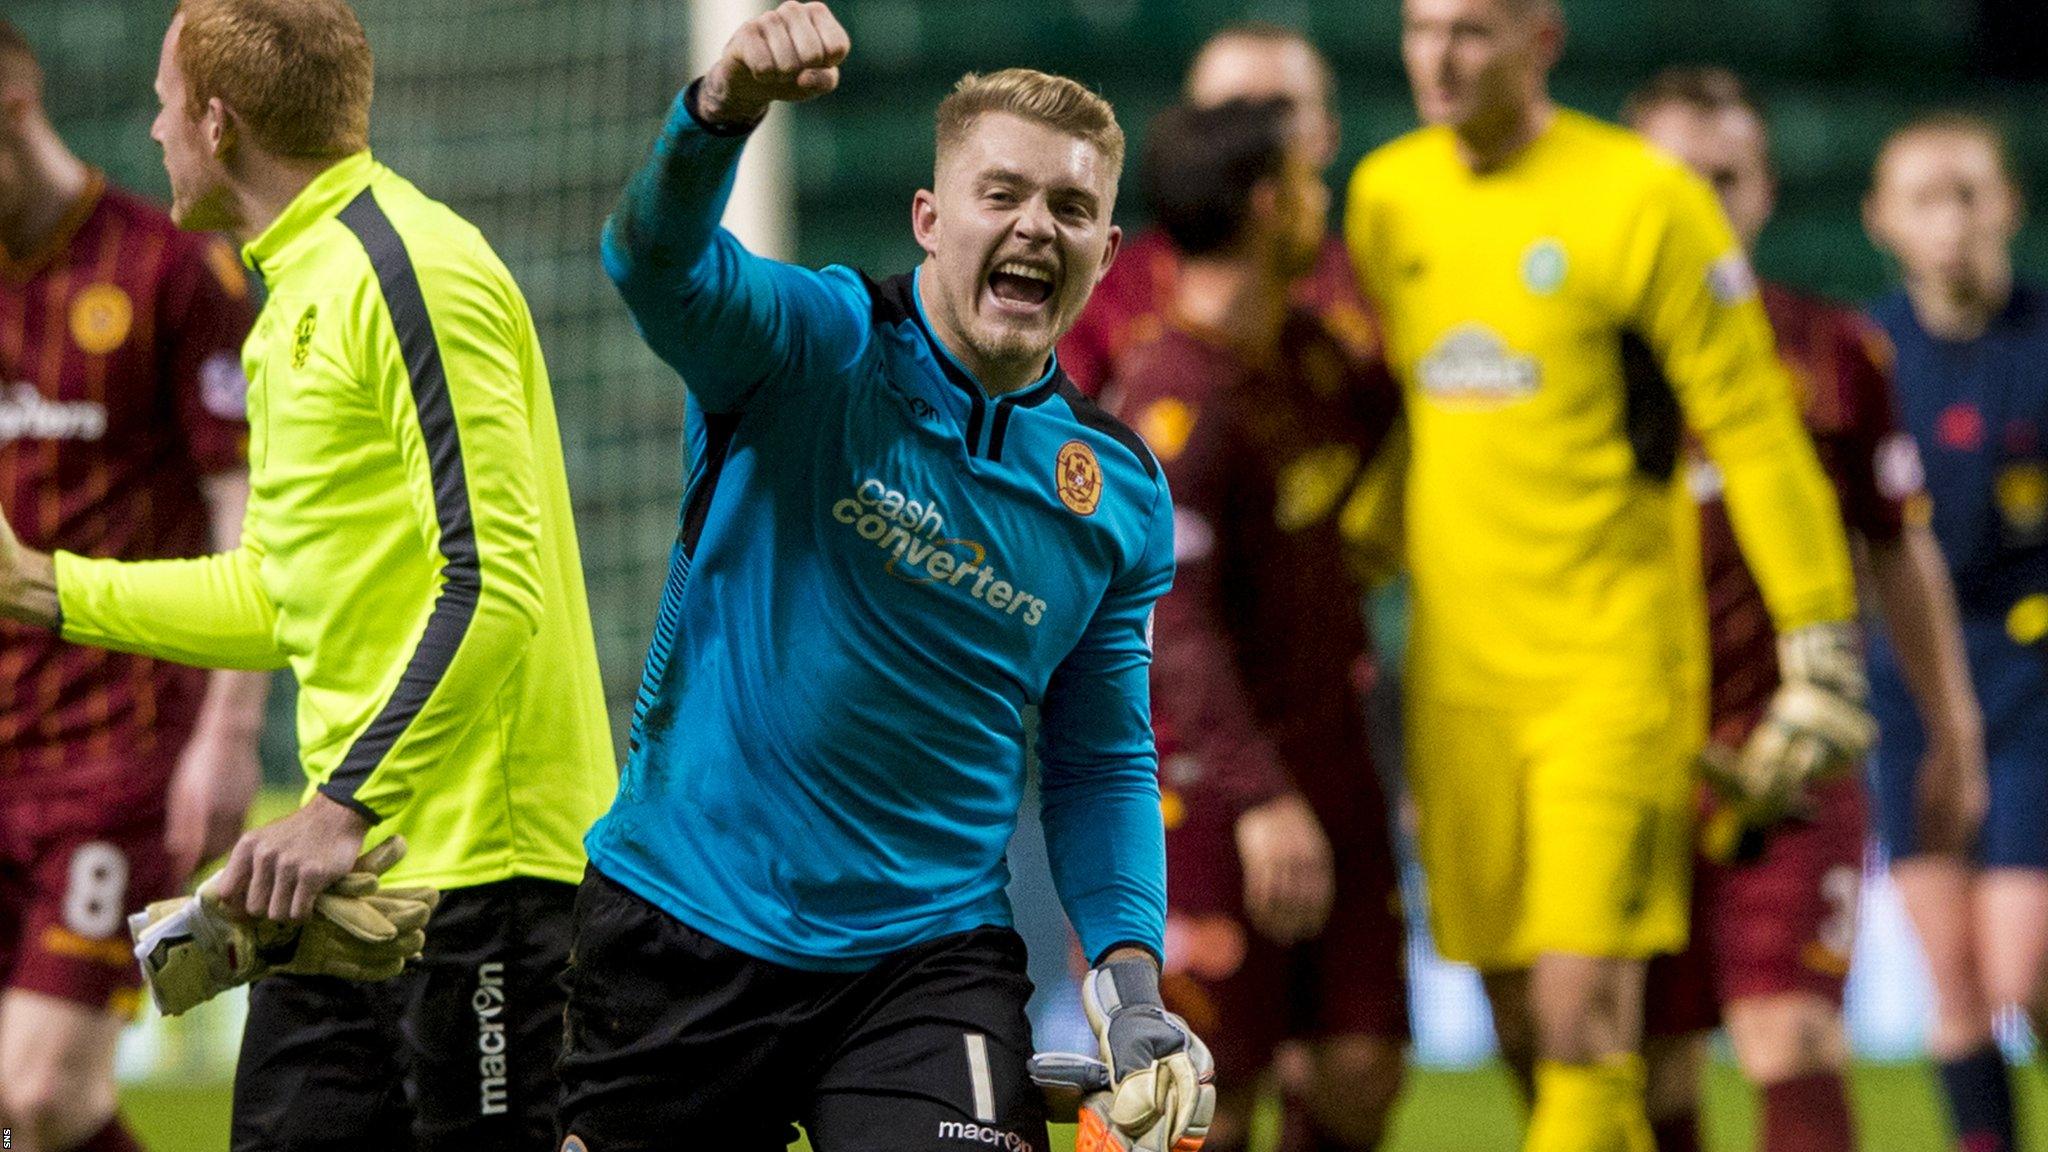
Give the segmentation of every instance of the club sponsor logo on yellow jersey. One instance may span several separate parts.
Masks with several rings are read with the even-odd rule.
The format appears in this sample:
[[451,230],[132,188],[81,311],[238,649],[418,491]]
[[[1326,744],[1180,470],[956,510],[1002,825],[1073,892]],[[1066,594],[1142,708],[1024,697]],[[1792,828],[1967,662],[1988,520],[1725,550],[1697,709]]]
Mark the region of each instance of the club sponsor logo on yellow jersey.
[[97,284],[83,290],[74,298],[69,313],[70,332],[78,347],[89,355],[103,355],[121,347],[131,331],[134,315],[132,300],[125,291],[113,284]]
[[1449,331],[1418,364],[1418,379],[1421,390],[1433,400],[1474,404],[1506,404],[1531,396],[1541,387],[1541,364],[1533,357],[1513,351],[1500,336],[1479,323],[1465,323]]
[[933,501],[918,500],[871,477],[858,483],[852,496],[838,500],[830,509],[832,517],[887,555],[882,567],[888,575],[908,583],[955,588],[1001,615],[1019,616],[1027,627],[1038,627],[1049,607],[1047,602],[1000,577],[986,545],[977,540],[947,535],[946,520]]
[[1103,478],[1098,458],[1088,445],[1077,439],[1062,446],[1056,457],[1055,480],[1057,493],[1065,506],[1078,515],[1089,516],[1098,508],[1102,494]]

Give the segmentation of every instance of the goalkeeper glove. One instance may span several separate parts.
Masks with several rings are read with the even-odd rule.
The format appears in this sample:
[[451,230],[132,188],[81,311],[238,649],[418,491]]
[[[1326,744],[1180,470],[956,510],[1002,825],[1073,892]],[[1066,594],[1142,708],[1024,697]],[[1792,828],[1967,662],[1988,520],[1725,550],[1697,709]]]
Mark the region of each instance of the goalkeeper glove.
[[[1774,802],[1767,804],[1753,803],[1730,795],[1717,783],[1715,787],[1716,794],[1701,823],[1698,833],[1699,850],[1703,858],[1718,864],[1741,866],[1754,863],[1764,855],[1771,829],[1793,812]],[[1712,781],[1733,777],[1738,753],[1722,745],[1709,743],[1696,761],[1703,776]]]
[[361,856],[353,870],[317,896],[312,917],[302,925],[256,918],[222,902],[213,892],[210,878],[194,896],[155,902],[129,920],[136,942],[135,952],[158,1009],[166,1016],[177,1015],[233,987],[279,972],[373,981],[391,978],[424,948],[424,929],[439,898],[432,888],[381,890],[378,878],[405,854],[403,839],[394,836]]
[[1865,709],[1867,686],[1854,625],[1845,621],[1808,626],[1782,635],[1777,642],[1781,682],[1763,718],[1740,751],[1733,758],[1702,758],[1706,778],[1724,797],[1746,810],[1749,822],[1760,825],[1774,822],[1798,810],[1806,784],[1839,774],[1863,756],[1874,742],[1877,725]]
[[1045,1053],[1034,1056],[1028,1065],[1032,1081],[1043,1091],[1052,1121],[1078,1124],[1074,1152],[1135,1152],[1138,1146],[1130,1136],[1118,1130],[1111,1119],[1112,1103],[1108,1066],[1098,1059],[1075,1053]]
[[1079,1096],[1081,1133],[1076,1152],[1132,1149],[1147,1152],[1196,1152],[1205,1138],[1215,1110],[1214,1067],[1209,1052],[1180,1017],[1166,1011],[1159,996],[1157,968],[1148,959],[1132,958],[1111,961],[1090,971],[1082,985],[1084,1009],[1099,1044],[1101,1060],[1059,1053],[1035,1057],[1031,1066],[1035,1083]]

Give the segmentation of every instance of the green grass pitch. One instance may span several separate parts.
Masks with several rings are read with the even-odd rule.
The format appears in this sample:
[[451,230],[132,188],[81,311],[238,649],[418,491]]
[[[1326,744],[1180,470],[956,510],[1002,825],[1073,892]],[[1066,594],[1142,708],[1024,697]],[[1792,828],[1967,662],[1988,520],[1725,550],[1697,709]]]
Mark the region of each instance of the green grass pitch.
[[[1413,1076],[1385,1152],[1515,1152],[1519,1117],[1511,1086],[1498,1069],[1473,1072],[1420,1072]],[[1923,1065],[1859,1067],[1853,1084],[1857,1111],[1866,1152],[1935,1152],[1946,1147],[1938,1097],[1929,1072]],[[225,1149],[230,1096],[225,1086],[135,1088],[123,1094],[125,1115],[151,1152],[221,1152]],[[1730,1068],[1716,1066],[1707,1091],[1710,1152],[1744,1152],[1752,1146],[1753,1103],[1749,1093]],[[2033,1074],[2022,1082],[2023,1121],[2031,1134],[2048,1134],[2048,1100]],[[1070,1152],[1072,1128],[1054,1127],[1054,1152]]]

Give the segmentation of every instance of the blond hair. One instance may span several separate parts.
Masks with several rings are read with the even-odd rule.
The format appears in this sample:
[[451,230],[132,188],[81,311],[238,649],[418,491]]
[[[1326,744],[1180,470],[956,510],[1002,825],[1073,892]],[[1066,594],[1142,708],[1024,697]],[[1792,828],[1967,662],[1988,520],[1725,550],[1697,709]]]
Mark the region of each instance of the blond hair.
[[1098,149],[1111,172],[1121,172],[1126,140],[1111,105],[1099,95],[1073,79],[1024,68],[1011,68],[987,74],[967,73],[938,107],[936,118],[936,154],[941,165],[948,152],[962,141],[981,117],[993,113],[1008,113],[1080,138]]
[[177,13],[184,19],[175,59],[188,85],[190,113],[197,117],[211,99],[219,98],[247,125],[258,146],[280,157],[334,159],[367,149],[373,82],[372,56],[363,27],[345,0],[181,0]]

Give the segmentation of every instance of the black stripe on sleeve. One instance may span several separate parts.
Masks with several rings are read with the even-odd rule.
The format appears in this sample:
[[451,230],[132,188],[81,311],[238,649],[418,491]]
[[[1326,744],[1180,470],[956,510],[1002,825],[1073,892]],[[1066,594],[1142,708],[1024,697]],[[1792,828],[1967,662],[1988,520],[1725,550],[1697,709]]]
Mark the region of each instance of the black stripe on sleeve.
[[691,489],[683,514],[679,542],[686,557],[693,558],[697,543],[709,514],[710,506],[722,473],[740,417],[738,413],[708,413],[704,414],[706,429],[705,468],[696,485]]
[[476,612],[481,586],[479,557],[460,440],[441,354],[416,272],[402,240],[368,188],[339,213],[339,219],[361,242],[375,270],[407,370],[429,462],[444,565],[444,583],[419,641],[390,699],[361,734],[320,792],[376,821],[380,816],[355,799],[355,794],[416,718],[448,670]]
[[1125,447],[1142,465],[1148,477],[1156,479],[1159,473],[1159,464],[1142,437],[1083,394],[1071,382],[1062,376],[1058,386],[1059,393],[1068,403],[1077,422],[1109,437]]

